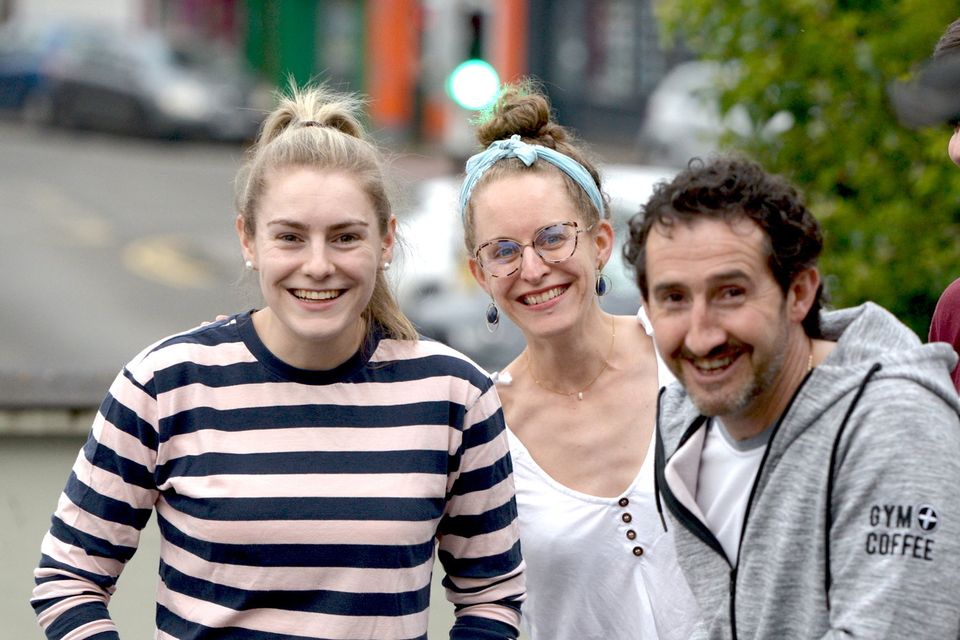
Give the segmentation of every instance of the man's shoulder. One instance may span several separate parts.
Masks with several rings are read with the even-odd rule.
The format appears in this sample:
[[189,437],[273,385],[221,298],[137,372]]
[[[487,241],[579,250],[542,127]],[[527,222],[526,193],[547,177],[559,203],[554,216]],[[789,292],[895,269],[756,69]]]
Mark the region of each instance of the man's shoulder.
[[905,376],[896,371],[884,376],[881,370],[869,384],[865,385],[854,419],[858,415],[869,415],[869,420],[883,423],[888,430],[903,431],[904,435],[915,434],[920,430],[943,431],[943,435],[952,437],[960,441],[960,406],[955,397],[945,393],[937,387],[927,384],[923,381]]
[[[824,313],[821,318],[826,340],[836,340],[836,346],[822,364],[827,377],[820,379],[835,391],[850,391],[851,387],[845,383],[852,382],[854,389],[866,384],[864,392],[875,395],[878,388],[889,389],[891,384],[917,397],[924,396],[917,387],[926,387],[951,405],[957,394],[949,375],[956,361],[956,356],[947,344],[923,344],[917,335],[888,311],[877,305],[869,302],[857,307]],[[888,381],[881,385],[875,384],[884,380]]]

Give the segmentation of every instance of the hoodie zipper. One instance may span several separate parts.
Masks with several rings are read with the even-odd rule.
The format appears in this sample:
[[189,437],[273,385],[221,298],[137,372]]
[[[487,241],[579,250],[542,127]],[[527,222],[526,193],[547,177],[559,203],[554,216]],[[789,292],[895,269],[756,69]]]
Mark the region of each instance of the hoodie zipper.
[[732,565],[730,576],[730,620],[732,640],[737,640],[738,636],[736,624],[736,585],[738,574],[739,563],[742,556],[742,545],[750,514],[760,480],[767,462],[771,448],[780,428],[791,409],[797,397],[811,375],[812,371],[808,371],[804,378],[798,386],[783,412],[772,428],[771,434],[750,490],[741,528],[740,539],[738,543],[736,563]]
[[[732,566],[730,573],[730,581],[729,585],[730,597],[730,616],[731,624],[732,640],[737,640],[736,618],[735,605],[735,597],[738,566]],[[738,564],[739,562],[739,555],[738,557]]]

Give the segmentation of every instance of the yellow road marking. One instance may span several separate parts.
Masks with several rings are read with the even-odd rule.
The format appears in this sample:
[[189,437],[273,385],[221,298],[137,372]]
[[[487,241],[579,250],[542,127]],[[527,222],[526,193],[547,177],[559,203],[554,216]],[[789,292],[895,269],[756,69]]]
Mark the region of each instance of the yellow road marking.
[[212,288],[216,282],[214,271],[207,261],[190,255],[184,251],[185,241],[174,236],[155,236],[134,241],[123,249],[123,262],[127,269],[141,277],[176,289],[201,289]]

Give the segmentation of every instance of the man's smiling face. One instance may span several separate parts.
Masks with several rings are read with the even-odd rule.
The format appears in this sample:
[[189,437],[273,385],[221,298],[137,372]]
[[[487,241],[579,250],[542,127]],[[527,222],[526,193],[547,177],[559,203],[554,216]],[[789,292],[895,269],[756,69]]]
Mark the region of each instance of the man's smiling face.
[[780,404],[771,396],[780,392],[783,364],[792,330],[785,303],[786,297],[770,271],[765,233],[752,220],[740,218],[731,222],[715,219],[702,220],[689,225],[681,223],[669,227],[655,226],[646,240],[646,255],[648,294],[647,309],[654,328],[655,339],[670,369],[682,383],[699,410],[706,415],[735,418],[766,414],[766,405]]

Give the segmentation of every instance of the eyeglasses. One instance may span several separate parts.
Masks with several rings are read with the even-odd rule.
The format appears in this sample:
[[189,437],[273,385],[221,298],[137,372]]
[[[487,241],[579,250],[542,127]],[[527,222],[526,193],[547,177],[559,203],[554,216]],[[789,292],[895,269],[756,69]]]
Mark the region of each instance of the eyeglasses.
[[530,246],[544,262],[554,264],[565,261],[575,253],[577,247],[579,234],[591,230],[594,225],[581,230],[575,221],[560,223],[555,223],[540,228],[535,232],[531,243],[522,244],[515,240],[506,238],[491,240],[480,245],[475,252],[475,258],[483,270],[493,277],[507,277],[520,270],[523,249]]

